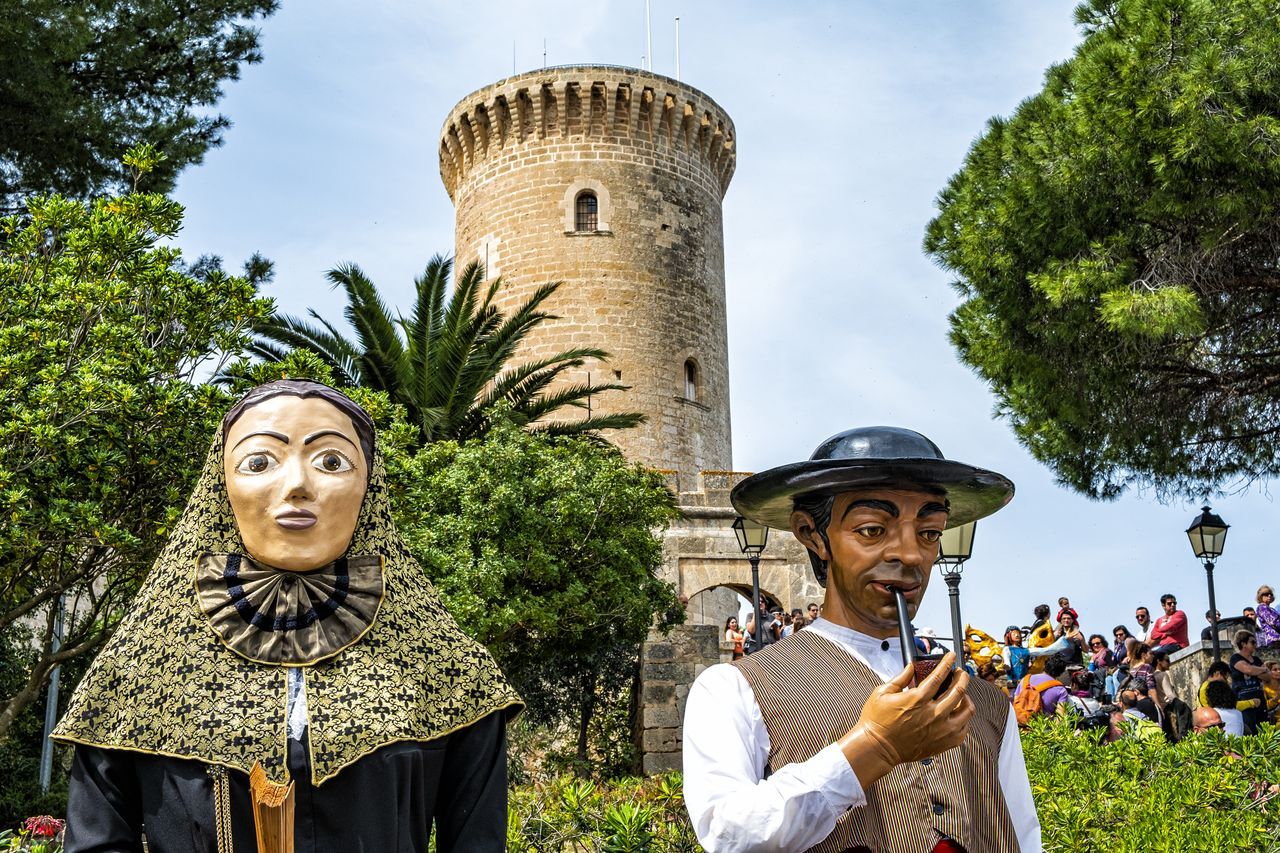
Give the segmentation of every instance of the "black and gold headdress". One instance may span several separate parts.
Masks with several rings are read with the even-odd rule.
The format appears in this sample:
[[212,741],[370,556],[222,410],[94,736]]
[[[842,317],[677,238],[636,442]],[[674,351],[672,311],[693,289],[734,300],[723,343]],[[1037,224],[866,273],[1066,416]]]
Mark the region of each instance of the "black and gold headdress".
[[221,436],[214,443],[186,510],[117,632],[90,667],[53,736],[62,741],[198,760],[248,772],[258,760],[274,782],[287,779],[287,667],[305,666],[313,784],[320,784],[363,756],[392,742],[432,740],[464,727],[499,709],[519,710],[521,703],[486,649],[465,635],[446,610],[393,526],[382,460],[376,456],[348,555],[333,566],[295,576],[248,561],[225,489]]

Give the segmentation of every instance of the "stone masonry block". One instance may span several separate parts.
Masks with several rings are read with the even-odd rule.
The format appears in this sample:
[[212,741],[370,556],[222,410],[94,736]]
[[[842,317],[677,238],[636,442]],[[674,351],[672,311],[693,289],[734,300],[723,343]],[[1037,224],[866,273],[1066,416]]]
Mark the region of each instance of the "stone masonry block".
[[645,729],[656,728],[678,728],[681,724],[682,720],[675,707],[649,706],[644,709],[643,716],[643,725]]
[[680,745],[677,728],[666,728],[646,729],[643,734],[641,746],[644,752],[666,752],[679,749]]
[[682,754],[678,752],[655,752],[643,754],[642,769],[645,775],[654,775],[682,770]]
[[645,644],[644,649],[644,657],[646,661],[662,662],[671,661],[675,655],[674,646],[670,643],[660,643],[650,642]]
[[675,686],[669,683],[663,684],[645,683],[642,692],[642,699],[647,703],[665,703],[673,701],[676,697]]

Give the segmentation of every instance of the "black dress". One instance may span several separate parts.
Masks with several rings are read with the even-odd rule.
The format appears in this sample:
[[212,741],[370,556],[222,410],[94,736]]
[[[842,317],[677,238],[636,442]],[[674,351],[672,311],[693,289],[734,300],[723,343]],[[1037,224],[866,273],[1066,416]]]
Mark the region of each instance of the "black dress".
[[[439,852],[504,851],[506,826],[506,711],[497,711],[458,731],[428,742],[404,742],[387,745],[356,762],[319,786],[311,785],[306,743],[289,741],[289,769],[295,785],[295,848],[298,853],[373,851],[389,853],[426,853],[433,820]],[[78,816],[67,828],[66,853],[141,852],[144,826],[150,853],[218,853],[213,784],[204,762],[82,745],[76,746],[68,811]],[[246,773],[229,770],[234,853],[257,853]]]

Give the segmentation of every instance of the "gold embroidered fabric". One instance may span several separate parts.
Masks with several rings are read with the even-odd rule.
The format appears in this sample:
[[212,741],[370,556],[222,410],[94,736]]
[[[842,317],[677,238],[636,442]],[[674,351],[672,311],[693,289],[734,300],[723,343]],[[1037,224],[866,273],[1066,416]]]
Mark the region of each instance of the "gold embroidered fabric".
[[[271,781],[287,781],[287,667],[253,662],[230,649],[200,607],[195,580],[197,562],[206,554],[244,554],[244,550],[224,486],[222,440],[216,439],[184,514],[115,635],[90,666],[53,735],[62,741],[201,760],[248,772],[259,760]],[[312,782],[319,785],[368,753],[395,741],[428,741],[462,728],[499,709],[519,709],[521,702],[485,649],[465,634],[449,615],[394,528],[381,458],[376,457],[349,554],[351,558],[381,558],[383,591],[380,608],[367,631],[336,654],[306,667]]]
[[261,565],[242,554],[205,554],[197,561],[196,583],[199,606],[224,644],[241,656],[255,662],[294,666],[311,664],[333,656],[362,636],[374,622],[383,594],[381,557],[375,556],[350,557],[309,572],[284,571]]

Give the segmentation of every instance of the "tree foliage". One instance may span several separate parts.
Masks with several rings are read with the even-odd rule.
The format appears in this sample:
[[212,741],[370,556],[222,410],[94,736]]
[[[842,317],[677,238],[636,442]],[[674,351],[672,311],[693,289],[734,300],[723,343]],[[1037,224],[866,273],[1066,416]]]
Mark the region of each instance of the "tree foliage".
[[399,528],[459,623],[489,648],[527,702],[530,719],[542,721],[573,719],[578,727],[578,757],[586,758],[586,730],[600,705],[615,700],[634,680],[640,644],[655,623],[664,628],[684,618],[673,586],[655,576],[661,557],[660,532],[677,514],[672,497],[658,474],[625,461],[615,448],[579,438],[550,436],[525,430],[500,410],[492,429],[482,441],[434,441],[412,455],[392,453],[389,461]]
[[[406,410],[423,443],[442,438],[464,440],[482,435],[490,428],[490,409],[500,402],[510,408],[510,416],[553,435],[580,434],[634,426],[644,418],[640,413],[585,414],[590,395],[628,388],[620,384],[556,383],[587,359],[608,357],[605,351],[592,347],[578,347],[513,366],[509,365],[521,343],[541,324],[556,318],[542,310],[542,304],[557,290],[559,283],[544,284],[510,314],[502,314],[493,303],[503,284],[499,277],[485,284],[483,268],[475,262],[467,266],[452,289],[450,283],[451,261],[435,255],[415,283],[415,305],[409,318],[393,315],[369,278],[353,263],[329,271],[329,280],[347,294],[345,317],[356,333],[355,341],[311,309],[311,321],[279,314],[257,325],[258,339],[249,351],[267,362],[283,360],[293,348],[309,349],[327,365],[338,383],[383,391]],[[237,385],[246,365],[235,365],[222,379]],[[565,408],[583,411],[582,417],[563,419]]]
[[[0,697],[0,740],[18,713],[32,702],[53,665],[95,650],[109,635],[142,574],[149,568],[187,497],[227,398],[216,388],[191,383],[212,353],[235,350],[244,343],[248,327],[271,310],[249,281],[216,272],[198,278],[183,271],[178,251],[168,245],[181,226],[182,207],[160,195],[138,193],[85,203],[54,196],[31,201],[23,215],[0,220],[0,636],[16,625],[35,625],[38,650],[19,690]],[[53,649],[58,598],[65,597],[67,620],[61,650]],[[146,167],[154,157],[146,153],[131,162]]]
[[223,81],[238,79],[241,65],[260,62],[259,33],[249,23],[274,13],[279,0],[204,0],[182,3],[153,0],[89,0],[72,4],[59,0],[6,0],[0,19],[0,210],[14,211],[28,195],[53,192],[81,198],[127,187],[129,178],[119,159],[133,145],[150,142],[165,153],[168,159],[146,177],[146,189],[168,191],[182,167],[201,161],[206,150],[220,144],[229,120],[206,111],[219,100]]
[[998,414],[1010,421],[1018,438],[1066,484],[1092,497],[1113,498],[1130,485],[1153,486],[1164,496],[1193,495],[1233,482],[1280,473],[1280,270],[1280,16],[1267,0],[1092,0],[1076,9],[1085,37],[1072,58],[1048,71],[1043,91],[1021,104],[1010,119],[993,119],[938,199],[939,215],[929,225],[924,248],[960,279],[955,284],[964,301],[951,317],[951,339],[961,355],[995,390]]

